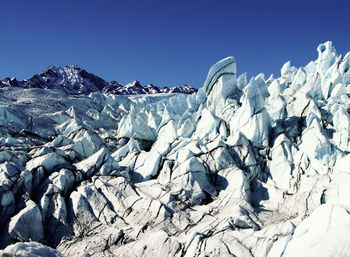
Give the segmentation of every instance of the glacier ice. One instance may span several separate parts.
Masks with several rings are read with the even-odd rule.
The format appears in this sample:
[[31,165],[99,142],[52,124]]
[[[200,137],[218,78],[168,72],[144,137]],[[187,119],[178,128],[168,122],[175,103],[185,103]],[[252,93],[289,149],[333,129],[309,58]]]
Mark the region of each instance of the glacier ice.
[[[151,85],[143,87],[136,81],[124,87],[116,82],[107,83],[76,67],[57,68],[52,67],[25,83],[10,79],[3,80],[0,89],[0,247],[0,255],[31,254],[50,256],[270,256],[347,256],[350,250],[349,234],[350,208],[350,121],[349,110],[350,82],[350,52],[344,56],[338,55],[330,41],[317,46],[318,58],[303,67],[293,67],[290,61],[284,64],[279,77],[260,74],[248,80],[246,72],[238,76],[234,57],[224,58],[211,68],[202,88],[192,94],[178,94],[191,91],[185,87],[177,90],[163,91]],[[121,91],[133,95],[120,95]],[[144,95],[144,90],[154,94]],[[59,78],[63,84],[56,83]]]

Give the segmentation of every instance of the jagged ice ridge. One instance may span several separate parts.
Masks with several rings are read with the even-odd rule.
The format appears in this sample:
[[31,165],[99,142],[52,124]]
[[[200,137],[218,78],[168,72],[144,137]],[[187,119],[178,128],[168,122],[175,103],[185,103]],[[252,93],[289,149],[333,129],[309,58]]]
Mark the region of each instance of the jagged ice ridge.
[[71,95],[64,91],[11,87],[0,88],[0,200],[1,254],[57,256],[171,256],[245,256],[249,257],[300,256],[348,256],[350,249],[350,130],[349,102],[350,88],[350,52],[343,57],[337,54],[330,41],[318,46],[318,59],[300,68],[293,67],[289,61],[281,68],[281,77],[265,79],[262,73],[248,81],[245,73],[237,77],[235,58],[231,57],[221,60],[210,69],[203,87],[195,94],[137,95],[126,96],[94,92],[88,95]]

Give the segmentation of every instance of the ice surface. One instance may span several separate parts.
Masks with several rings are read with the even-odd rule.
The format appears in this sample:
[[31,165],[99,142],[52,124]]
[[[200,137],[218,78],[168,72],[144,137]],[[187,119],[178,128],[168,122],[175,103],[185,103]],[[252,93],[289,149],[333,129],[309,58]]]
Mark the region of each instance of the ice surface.
[[63,257],[64,255],[60,253],[60,252],[49,247],[41,244],[37,242],[20,242],[9,246],[5,249],[4,250],[0,250],[0,255],[3,256],[36,256],[55,257]]
[[[191,89],[186,87],[168,93],[152,85],[143,88],[137,80],[124,87],[113,81],[105,88],[105,82],[76,67],[57,68],[53,66],[24,84],[13,79],[2,80],[0,91],[0,240],[1,254],[62,256],[163,256],[347,256],[350,250],[349,235],[350,209],[350,118],[349,114],[350,78],[350,52],[343,58],[337,54],[331,42],[318,45],[318,58],[303,67],[293,67],[290,61],[283,65],[280,77],[258,75],[248,80],[245,72],[237,78],[236,61],[232,56],[220,61],[211,68],[202,88],[192,94],[177,94]],[[136,92],[140,95],[116,95],[119,91],[127,94]],[[39,88],[30,88],[30,83],[35,84]],[[77,91],[87,95],[74,95]]]

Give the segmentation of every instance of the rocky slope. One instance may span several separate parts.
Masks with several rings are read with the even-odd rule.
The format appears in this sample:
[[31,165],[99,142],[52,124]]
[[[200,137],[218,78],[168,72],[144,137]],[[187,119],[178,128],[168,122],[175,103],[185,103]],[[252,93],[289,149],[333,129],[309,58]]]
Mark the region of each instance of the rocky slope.
[[56,90],[8,88],[0,88],[0,182],[0,238],[1,254],[36,254],[48,256],[149,256],[247,256],[265,257],[282,256],[348,256],[350,249],[350,118],[348,111],[350,88],[350,52],[344,57],[338,56],[330,41],[318,46],[318,59],[301,68],[292,67],[289,61],[282,68],[280,77],[266,79],[262,73],[248,81],[245,74],[236,77],[236,61],[231,56],[215,64],[210,70],[203,87],[196,93],[189,95],[182,94],[121,96],[96,92],[88,95],[74,96]]
[[110,94],[132,95],[137,94],[173,93],[178,93],[191,94],[198,91],[195,89],[186,85],[169,88],[168,87],[160,88],[152,84],[145,86],[143,86],[137,81],[132,82],[124,86],[115,81],[107,82],[101,78],[80,68],[76,65],[72,65],[70,66],[60,67],[54,66],[50,66],[38,75],[35,75],[28,80],[19,81],[15,78],[6,78],[0,81],[0,87],[14,87],[29,88],[52,89],[63,91],[68,94],[76,94],[74,95],[89,94],[95,92],[100,92]]

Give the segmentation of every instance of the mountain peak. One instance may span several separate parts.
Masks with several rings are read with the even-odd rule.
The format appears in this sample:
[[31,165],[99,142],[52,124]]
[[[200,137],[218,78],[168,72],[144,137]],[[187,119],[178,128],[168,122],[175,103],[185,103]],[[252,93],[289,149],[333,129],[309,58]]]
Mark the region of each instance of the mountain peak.
[[137,80],[135,80],[131,82],[124,86],[127,87],[142,87],[141,83]]

